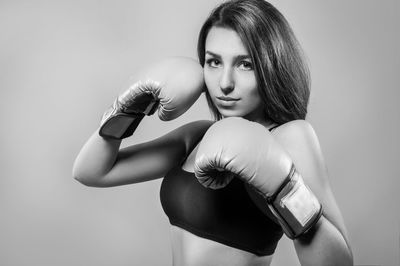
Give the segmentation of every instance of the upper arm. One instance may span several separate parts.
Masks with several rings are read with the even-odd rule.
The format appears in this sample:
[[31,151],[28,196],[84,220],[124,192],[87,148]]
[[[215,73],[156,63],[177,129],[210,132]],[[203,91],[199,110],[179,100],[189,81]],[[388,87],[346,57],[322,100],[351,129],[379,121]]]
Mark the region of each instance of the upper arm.
[[316,133],[310,124],[304,120],[297,120],[286,123],[275,129],[272,133],[274,137],[290,155],[297,170],[302,176],[305,182],[310,188],[322,204],[324,216],[341,232],[348,246],[349,246],[345,225],[340,211],[337,204],[330,186],[327,169]]
[[182,126],[160,137],[150,141],[134,145],[121,149],[118,153],[117,158],[115,163],[108,173],[99,178],[93,186],[102,187],[107,187],[123,185],[147,181],[163,177],[169,170],[183,161],[193,146],[202,136],[211,124],[211,121],[202,120],[189,123]]

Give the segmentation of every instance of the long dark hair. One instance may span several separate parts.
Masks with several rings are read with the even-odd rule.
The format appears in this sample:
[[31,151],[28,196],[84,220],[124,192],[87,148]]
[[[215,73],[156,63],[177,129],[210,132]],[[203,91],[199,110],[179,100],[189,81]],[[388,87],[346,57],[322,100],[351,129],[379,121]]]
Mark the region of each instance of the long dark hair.
[[[258,84],[258,90],[264,104],[266,117],[278,124],[282,124],[292,120],[305,119],[307,113],[307,109],[310,92],[310,77],[309,70],[303,56],[303,52],[288,22],[274,6],[263,0],[231,0],[221,4],[212,11],[200,30],[197,47],[200,64],[204,67],[205,59],[205,44],[208,32],[213,26],[229,28],[237,32],[250,54]],[[207,102],[214,117],[217,121],[222,117],[213,103],[207,90],[206,91]]]

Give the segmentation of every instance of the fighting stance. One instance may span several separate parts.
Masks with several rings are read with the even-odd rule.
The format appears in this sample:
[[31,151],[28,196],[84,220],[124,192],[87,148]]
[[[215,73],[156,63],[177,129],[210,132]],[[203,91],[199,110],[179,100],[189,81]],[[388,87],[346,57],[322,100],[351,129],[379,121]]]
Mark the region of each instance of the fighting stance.
[[[160,194],[162,206],[171,224],[171,236],[174,266],[235,265],[269,265],[278,242],[284,234],[293,241],[301,265],[352,265],[353,261],[344,223],[329,185],[327,171],[315,132],[305,119],[309,95],[309,80],[307,68],[303,62],[300,48],[288,23],[278,10],[264,0],[239,0],[224,2],[212,12],[201,29],[198,42],[199,63],[193,59],[178,57],[165,59],[136,73],[129,88],[115,100],[111,108],[104,113],[99,127],[84,145],[75,162],[73,172],[74,177],[83,184],[96,187],[107,187],[130,184],[163,178]],[[182,126],[154,140],[120,149],[121,140],[132,135],[142,119],[156,112],[161,120],[171,120],[183,114],[204,93],[216,121],[196,121]]]

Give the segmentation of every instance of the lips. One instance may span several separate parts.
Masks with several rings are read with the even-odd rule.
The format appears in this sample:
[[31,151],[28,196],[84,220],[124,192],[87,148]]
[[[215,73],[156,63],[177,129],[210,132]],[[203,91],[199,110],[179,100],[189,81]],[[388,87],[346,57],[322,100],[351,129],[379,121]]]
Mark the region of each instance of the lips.
[[218,107],[219,108],[230,109],[235,107],[240,99],[241,98],[236,98],[225,96],[220,96],[215,98],[217,99],[216,104]]
[[240,100],[238,98],[234,98],[226,96],[220,96],[216,98],[222,101],[226,101],[228,102],[232,101],[236,101]]

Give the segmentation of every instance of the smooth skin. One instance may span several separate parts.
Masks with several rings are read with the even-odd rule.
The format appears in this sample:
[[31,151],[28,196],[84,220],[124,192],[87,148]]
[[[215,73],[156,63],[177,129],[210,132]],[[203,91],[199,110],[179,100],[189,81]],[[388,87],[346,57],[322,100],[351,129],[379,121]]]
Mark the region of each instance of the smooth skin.
[[[97,187],[107,187],[137,183],[163,177],[170,169],[180,164],[185,171],[194,172],[194,161],[199,141],[213,121],[196,121],[180,127],[163,136],[152,141],[131,146],[120,150],[120,140],[107,140],[100,137],[97,131],[91,136],[80,152],[74,164],[73,174],[76,179],[85,185]],[[353,261],[343,220],[329,184],[327,171],[317,136],[309,123],[303,120],[294,120],[274,129],[271,133],[290,155],[297,169],[324,207],[324,213],[314,230],[303,237],[293,241],[301,265],[352,265]],[[238,116],[258,122],[268,128],[275,126],[272,122],[263,118],[261,100],[258,94],[256,80],[249,54],[235,31],[219,27],[212,27],[206,39],[206,63],[204,67],[204,79],[208,90],[215,105],[223,117]],[[273,256],[259,256],[206,239],[194,235],[178,227],[171,225],[171,237],[174,266],[236,266],[253,266],[270,265]]]

